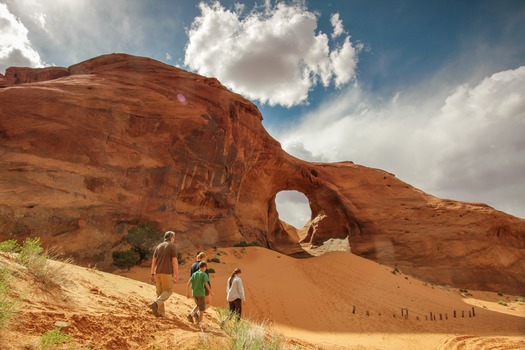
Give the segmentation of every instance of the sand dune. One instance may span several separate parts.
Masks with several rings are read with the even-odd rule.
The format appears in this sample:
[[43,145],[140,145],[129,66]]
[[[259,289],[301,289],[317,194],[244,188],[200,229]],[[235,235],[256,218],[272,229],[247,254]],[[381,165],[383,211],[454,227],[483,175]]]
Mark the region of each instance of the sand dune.
[[[309,259],[295,259],[263,248],[251,247],[247,248],[222,248],[207,251],[209,258],[218,258],[220,263],[208,263],[216,272],[211,275],[215,307],[226,307],[225,286],[228,275],[236,267],[240,267],[247,295],[244,313],[247,318],[268,322],[285,337],[290,348],[316,349],[525,349],[525,307],[523,302],[510,303],[510,296],[498,296],[494,293],[470,291],[474,298],[464,299],[457,290],[430,285],[403,274],[393,274],[390,268],[345,252],[335,252]],[[154,286],[146,281],[149,274],[148,267],[138,267],[120,276],[71,265],[66,266],[67,277],[62,285],[46,290],[26,279],[18,282],[16,289],[23,301],[23,310],[17,319],[0,337],[0,349],[35,348],[39,335],[56,327],[56,322],[66,322],[65,328],[79,343],[97,349],[140,349],[153,347],[162,348],[193,349],[202,341],[202,333],[186,320],[186,315],[194,303],[184,296],[190,261],[180,268],[183,280],[176,285],[176,292],[166,304],[167,318],[158,320],[152,316],[146,304],[154,297]],[[218,313],[212,308],[207,314],[205,321],[207,337],[226,342],[226,334],[220,329]],[[509,301],[509,306],[497,305],[497,297]]]
[[[406,348],[404,344],[425,347],[432,338],[434,348],[447,343],[448,349],[463,343],[479,343],[478,338],[493,342],[493,338],[510,346],[514,343],[525,346],[525,309],[522,302],[516,310],[501,306],[506,313],[489,311],[485,305],[496,304],[480,301],[467,303],[456,289],[434,286],[402,274],[393,274],[393,269],[345,252],[335,252],[309,259],[295,259],[266,249],[252,248],[227,248],[207,251],[208,258],[218,258],[221,262],[208,264],[216,271],[211,278],[215,295],[214,306],[227,307],[225,300],[225,285],[227,277],[235,267],[240,267],[247,294],[247,302],[244,310],[247,317],[256,320],[267,320],[273,323],[275,328],[287,336],[304,339],[322,346],[334,346],[374,348]],[[181,271],[185,281],[190,267],[182,266]],[[184,294],[185,283],[176,286],[177,293]],[[472,338],[456,341],[456,335],[467,335]],[[431,312],[436,321],[430,321]],[[491,293],[484,293],[487,298]]]

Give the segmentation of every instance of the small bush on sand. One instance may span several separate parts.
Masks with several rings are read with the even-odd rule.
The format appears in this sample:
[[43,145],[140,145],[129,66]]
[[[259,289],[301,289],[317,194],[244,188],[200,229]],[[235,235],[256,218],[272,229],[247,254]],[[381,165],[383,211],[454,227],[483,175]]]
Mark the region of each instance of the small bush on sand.
[[129,244],[139,255],[139,259],[138,264],[139,264],[147,260],[152,256],[155,246],[161,241],[163,236],[163,232],[156,229],[150,224],[138,224],[140,225],[131,228],[128,232],[122,239],[122,241]]
[[1,252],[12,253],[16,253],[20,252],[21,248],[17,241],[15,240],[9,240],[1,242],[0,243],[0,250]]
[[[47,286],[61,284],[65,278],[64,270],[67,265],[50,262],[48,259],[55,260],[59,260],[58,255],[50,252],[44,252],[44,250],[40,244],[40,240],[37,236],[36,238],[29,238],[25,240],[16,259],[16,261],[22,265],[26,266],[29,272],[32,273],[36,281],[40,282]],[[71,263],[72,259],[66,259],[61,262],[67,263]]]
[[20,250],[20,252],[16,260],[21,264],[27,267],[30,271],[36,271],[39,275],[40,272],[45,266],[47,262],[47,257],[43,253],[43,249],[40,244],[40,239],[37,237],[33,238],[29,238],[25,240],[23,245]]
[[139,254],[138,254],[135,250],[131,249],[127,251],[116,251],[112,252],[113,264],[119,268],[124,269],[130,270],[130,268],[137,264],[140,258]]
[[229,310],[217,308],[221,322],[221,328],[227,333],[230,338],[230,349],[240,350],[245,349],[268,350],[276,350],[285,348],[283,337],[280,334],[273,332],[267,323],[257,323],[241,319],[237,319]]
[[61,329],[56,328],[55,330],[49,331],[45,333],[40,336],[40,346],[42,350],[50,349],[54,349],[59,347],[59,346],[72,341],[72,337],[65,333],[60,330]]

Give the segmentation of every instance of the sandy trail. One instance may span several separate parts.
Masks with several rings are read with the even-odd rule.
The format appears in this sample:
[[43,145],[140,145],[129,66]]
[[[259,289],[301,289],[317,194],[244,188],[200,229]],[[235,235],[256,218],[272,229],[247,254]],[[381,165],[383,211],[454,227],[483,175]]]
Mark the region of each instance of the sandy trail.
[[[471,291],[472,297],[464,298],[457,289],[434,286],[402,274],[394,274],[390,268],[345,252],[335,252],[309,259],[296,259],[262,248],[250,247],[246,248],[222,248],[207,251],[208,257],[220,260],[209,264],[216,272],[211,274],[212,287],[215,293],[214,307],[226,308],[225,293],[227,278],[234,268],[240,267],[247,296],[244,312],[245,317],[254,321],[267,323],[284,336],[290,348],[311,349],[478,349],[525,349],[525,307],[523,302],[515,302],[513,296],[500,296],[495,293]],[[64,265],[65,278],[60,285],[46,288],[28,278],[17,280],[14,293],[22,300],[22,310],[13,324],[0,335],[0,349],[37,348],[40,335],[60,325],[79,345],[93,349],[124,349],[165,348],[192,349],[206,341],[212,341],[216,344],[227,344],[228,338],[220,326],[220,318],[215,308],[210,309],[205,318],[206,333],[202,333],[185,318],[195,303],[184,296],[191,260],[180,268],[183,280],[175,285],[175,292],[166,304],[167,318],[155,319],[147,306],[155,294],[155,286],[148,282],[150,269],[146,266],[112,274],[73,265]],[[0,262],[16,266],[0,255]],[[507,306],[496,303],[501,298],[507,301]],[[23,276],[22,267],[16,267],[19,271],[14,275]]]

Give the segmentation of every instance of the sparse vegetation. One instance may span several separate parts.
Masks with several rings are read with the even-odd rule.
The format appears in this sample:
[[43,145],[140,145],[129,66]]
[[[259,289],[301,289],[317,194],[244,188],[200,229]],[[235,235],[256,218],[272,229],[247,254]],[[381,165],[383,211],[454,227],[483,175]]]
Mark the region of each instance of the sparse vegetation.
[[0,243],[3,252],[15,253],[19,252],[15,259],[16,262],[26,267],[31,274],[33,274],[35,280],[41,282],[47,286],[60,283],[63,276],[63,271],[64,265],[53,265],[48,262],[48,259],[56,259],[55,255],[51,256],[50,252],[45,252],[40,243],[40,239],[37,237],[26,239],[21,247],[15,240],[4,241]]
[[72,337],[67,334],[63,332],[58,327],[41,335],[40,338],[40,346],[42,350],[49,349],[53,349],[57,348],[61,345],[72,341]]
[[233,247],[240,247],[257,246],[261,246],[259,242],[254,241],[250,243],[247,243],[247,242],[243,240],[238,243],[234,244]]
[[[55,254],[51,257],[49,252],[45,252],[40,243],[40,238],[27,238],[21,247],[16,240],[11,240],[0,242],[0,251],[7,253],[18,253],[14,259],[19,264],[26,267],[28,273],[32,275],[33,280],[42,283],[46,286],[49,286],[62,283],[64,275],[64,264],[51,264],[48,259],[56,258]],[[14,316],[18,311],[18,306],[19,300],[12,295],[12,283],[14,269],[6,265],[0,263],[0,328],[4,327]]]
[[129,244],[135,252],[136,251],[139,255],[139,259],[138,264],[149,259],[152,255],[154,249],[157,244],[162,240],[163,234],[162,232],[156,229],[150,224],[140,224],[134,227],[129,230],[127,235],[122,238],[122,241]]
[[178,252],[177,255],[177,260],[179,265],[185,264],[186,260],[186,258],[185,260],[180,252]]
[[28,238],[25,240],[23,245],[16,260],[20,264],[25,266],[31,271],[38,277],[45,275],[44,271],[47,263],[47,257],[43,253],[44,250],[41,245],[38,237],[33,238]]
[[473,296],[473,294],[471,294],[468,290],[464,289],[460,289],[459,291],[461,296],[466,297]]
[[11,273],[7,266],[0,264],[0,330],[13,318],[17,311],[18,300],[12,297],[11,292],[10,294]]
[[208,259],[208,262],[220,263],[220,259],[216,257],[210,259]]
[[15,240],[9,240],[1,242],[0,243],[0,250],[1,252],[12,253],[16,253],[20,252],[21,248],[17,241]]
[[214,268],[207,268],[208,273],[215,273],[216,272]]
[[402,272],[398,269],[397,265],[392,271],[392,274],[397,275],[395,274],[399,274]]
[[508,306],[508,304],[504,301],[500,300],[499,299],[498,304],[504,306]]
[[131,249],[127,251],[116,251],[112,252],[113,264],[119,268],[123,269],[127,269],[129,271],[131,267],[132,267],[138,263],[140,257],[138,253]]
[[[132,247],[126,251],[114,251],[112,254],[113,260],[113,264],[118,267],[123,269],[127,267],[128,271],[133,265],[139,265],[150,258],[156,245],[162,240],[163,233],[155,228],[150,224],[140,224],[129,229],[127,234],[122,238],[122,242],[128,244]],[[182,262],[182,256],[178,257],[179,262]],[[132,262],[136,256],[136,260],[132,265]]]
[[221,322],[221,327],[227,334],[230,338],[230,345],[229,349],[240,349],[276,350],[285,348],[283,336],[272,331],[268,324],[264,323],[257,323],[233,317],[230,311],[222,308],[216,308]]

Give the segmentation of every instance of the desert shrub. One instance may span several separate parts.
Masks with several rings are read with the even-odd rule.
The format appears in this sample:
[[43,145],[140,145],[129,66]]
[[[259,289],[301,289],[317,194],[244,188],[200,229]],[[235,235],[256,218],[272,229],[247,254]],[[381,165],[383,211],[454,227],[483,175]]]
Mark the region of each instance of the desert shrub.
[[33,238],[29,238],[25,240],[17,258],[17,262],[29,268],[35,265],[39,266],[46,262],[46,257],[42,254],[44,250],[41,245],[38,237]]
[[15,240],[9,240],[1,242],[0,243],[0,250],[1,252],[12,253],[16,253],[20,252],[21,248],[17,241]]
[[399,267],[394,267],[393,271],[392,269],[392,274],[397,275],[395,274],[399,274],[402,272],[397,268]]
[[0,264],[0,330],[13,318],[17,311],[18,304],[18,300],[12,297],[10,284],[12,276],[10,271],[7,266]]
[[[33,238],[29,238],[25,240],[16,259],[17,262],[27,267],[28,271],[33,274],[35,280],[44,284],[47,286],[61,284],[65,278],[64,270],[67,265],[55,263],[53,264],[48,261],[49,259],[54,260],[59,260],[57,254],[53,254],[49,252],[44,252],[44,250],[40,244],[40,239],[37,237]],[[71,263],[72,259],[64,259],[63,263]]]
[[37,280],[41,281],[45,281],[46,277],[46,273],[47,257],[43,254],[44,250],[40,244],[40,239],[37,237],[33,238],[29,238],[25,240],[16,259],[17,262],[27,267],[28,271],[34,274]]
[[208,259],[208,262],[220,263],[220,259],[216,257],[210,259]]
[[140,224],[134,227],[129,230],[127,234],[122,239],[123,242],[127,243],[131,246],[133,250],[139,254],[139,259],[137,265],[149,259],[152,255],[154,249],[157,244],[161,241],[163,237],[163,233],[155,228],[149,224]]
[[181,265],[185,263],[186,262],[186,258],[185,260],[180,252],[178,252],[177,255],[177,260],[179,265]]
[[285,349],[283,337],[279,334],[273,332],[266,322],[258,323],[234,317],[230,311],[222,308],[216,308],[221,322],[221,327],[227,334],[230,338],[230,345],[229,349],[236,349],[240,350],[245,349],[272,350]]
[[56,328],[56,329],[49,331],[45,333],[40,336],[40,346],[42,350],[56,348],[64,343],[68,343],[72,341],[72,337],[65,333],[60,330],[61,329]]
[[499,299],[498,304],[504,306],[508,306],[508,304],[504,301],[500,300]]
[[140,256],[134,249],[130,249],[126,251],[114,251],[112,254],[113,264],[119,268],[128,270],[139,262]]
[[240,247],[257,246],[261,246],[259,242],[254,241],[250,243],[247,243],[247,242],[243,240],[238,243],[234,244],[233,247]]
[[208,273],[215,273],[216,272],[214,268],[207,268]]
[[469,293],[469,291],[465,289],[460,289],[459,291],[462,296],[464,297],[469,296],[473,296],[473,294]]

